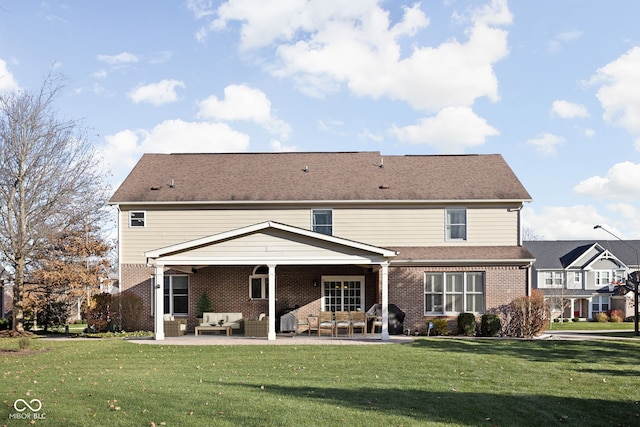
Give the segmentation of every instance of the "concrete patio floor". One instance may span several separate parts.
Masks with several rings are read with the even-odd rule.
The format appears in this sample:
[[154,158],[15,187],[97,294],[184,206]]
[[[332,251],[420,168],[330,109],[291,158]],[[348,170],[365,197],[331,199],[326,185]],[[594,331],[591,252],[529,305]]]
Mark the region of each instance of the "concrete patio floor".
[[263,337],[247,337],[239,335],[228,336],[221,334],[203,334],[196,336],[193,334],[176,337],[167,337],[163,340],[154,340],[153,338],[137,339],[130,339],[129,341],[134,343],[152,345],[374,345],[397,344],[409,343],[413,341],[413,337],[401,335],[390,335],[389,340],[383,341],[379,334],[369,335],[365,338],[364,336],[346,337],[311,336],[304,334],[295,335],[289,334],[278,334],[275,340],[269,340]]

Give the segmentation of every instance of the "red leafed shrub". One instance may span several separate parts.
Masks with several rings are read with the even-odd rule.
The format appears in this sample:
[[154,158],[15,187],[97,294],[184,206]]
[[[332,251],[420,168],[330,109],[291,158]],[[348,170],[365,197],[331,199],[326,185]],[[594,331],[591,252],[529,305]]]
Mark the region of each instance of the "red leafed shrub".
[[533,290],[531,296],[526,296],[515,299],[507,306],[501,307],[501,314],[504,320],[503,322],[504,328],[503,333],[507,336],[526,338],[531,338],[542,334],[546,328],[549,319],[550,313],[548,304],[544,301],[544,294],[537,290]]

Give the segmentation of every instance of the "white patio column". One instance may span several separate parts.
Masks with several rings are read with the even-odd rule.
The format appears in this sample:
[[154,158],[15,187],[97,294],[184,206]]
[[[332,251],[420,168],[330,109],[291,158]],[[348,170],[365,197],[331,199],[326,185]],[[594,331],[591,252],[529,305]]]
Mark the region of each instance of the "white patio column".
[[575,298],[571,298],[570,301],[570,319],[572,319],[574,318],[575,308]]
[[389,338],[388,321],[389,317],[388,304],[388,262],[381,264],[382,290],[382,299],[381,303],[382,307],[382,315],[381,338],[383,340],[388,340]]
[[154,291],[155,303],[155,316],[154,320],[155,324],[155,340],[164,340],[165,336],[164,331],[164,286],[164,273],[162,265],[156,265],[154,273],[154,283],[155,287]]
[[276,278],[275,271],[276,265],[270,264],[268,266],[269,270],[268,274],[269,286],[269,315],[268,336],[268,340],[276,340],[276,332],[275,328],[276,320],[275,304],[276,300]]

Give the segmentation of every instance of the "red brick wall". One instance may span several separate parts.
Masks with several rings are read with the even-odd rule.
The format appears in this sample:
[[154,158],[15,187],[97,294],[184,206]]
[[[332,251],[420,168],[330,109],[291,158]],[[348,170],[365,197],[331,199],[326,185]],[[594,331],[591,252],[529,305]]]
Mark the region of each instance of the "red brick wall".
[[[188,330],[192,331],[197,324],[195,313],[197,302],[203,292],[207,293],[211,301],[214,312],[242,312],[244,318],[257,318],[260,313],[268,313],[268,300],[250,300],[249,295],[249,277],[253,272],[254,266],[214,266],[200,269],[190,275]],[[377,302],[377,290],[378,276],[367,268],[347,265],[343,266],[276,266],[277,289],[276,314],[287,308],[300,307],[300,315],[303,316],[320,311],[321,288],[320,281],[322,275],[352,275],[365,276],[365,310]],[[125,264],[121,266],[122,291],[130,290],[140,296],[143,300],[142,329],[153,330],[151,276],[154,270],[144,265]],[[177,271],[174,274],[185,274]],[[171,270],[164,274],[172,274]]]
[[426,320],[433,317],[424,315],[424,272],[471,271],[477,272],[481,271],[485,273],[485,306],[487,311],[509,303],[515,298],[526,295],[527,270],[516,267],[470,267],[389,267],[389,302],[397,305],[405,314],[404,328],[423,333],[426,331]]
[[[390,267],[389,272],[389,302],[395,304],[405,312],[404,328],[425,332],[424,299],[423,283],[425,271],[435,272],[444,271],[485,271],[486,310],[494,309],[526,294],[527,270],[516,267]],[[300,307],[300,316],[320,312],[321,285],[320,278],[324,275],[365,275],[365,310],[380,301],[379,275],[366,268],[355,266],[276,266],[277,286],[276,314],[287,308]],[[254,266],[214,266],[198,270],[190,275],[190,282],[188,328],[191,332],[196,325],[195,308],[200,295],[205,292],[210,296],[214,312],[242,312],[244,318],[257,318],[260,313],[268,313],[268,300],[250,300],[249,295],[249,277],[253,271]],[[142,329],[153,330],[151,282],[152,269],[144,265],[121,265],[123,291],[130,290],[143,298]]]

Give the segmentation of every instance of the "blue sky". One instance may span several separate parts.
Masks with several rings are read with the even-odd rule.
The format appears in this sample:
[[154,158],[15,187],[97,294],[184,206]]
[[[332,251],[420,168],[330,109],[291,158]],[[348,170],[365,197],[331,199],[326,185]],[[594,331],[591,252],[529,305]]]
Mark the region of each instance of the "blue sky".
[[523,210],[523,227],[539,238],[558,239],[610,238],[592,225],[601,224],[622,238],[640,238],[640,8],[638,0],[550,0],[528,1],[484,0],[440,0],[406,1],[344,0],[111,1],[46,1],[0,0],[0,91],[37,90],[50,69],[67,77],[66,85],[56,105],[61,117],[79,119],[89,128],[117,186],[144,152],[380,151],[383,155],[501,153],[534,198]]

